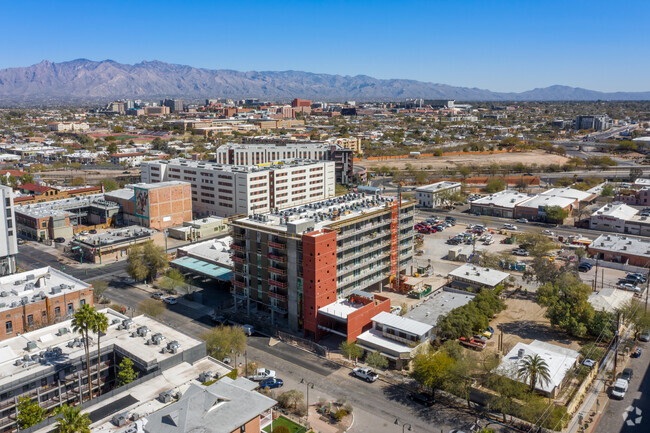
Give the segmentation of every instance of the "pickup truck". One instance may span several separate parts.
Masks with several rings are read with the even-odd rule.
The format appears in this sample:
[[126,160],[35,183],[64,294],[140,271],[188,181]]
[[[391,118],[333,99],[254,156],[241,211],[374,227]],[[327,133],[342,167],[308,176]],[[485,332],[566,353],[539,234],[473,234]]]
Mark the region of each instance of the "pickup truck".
[[482,351],[486,346],[486,343],[478,339],[461,337],[459,339],[459,343],[464,346],[478,351]]
[[379,375],[371,370],[372,369],[360,367],[357,367],[353,369],[352,374],[353,375],[368,382],[373,382],[377,380]]
[[272,370],[270,370],[263,368],[258,368],[255,373],[255,374],[248,376],[248,379],[254,381],[260,381],[271,378],[275,378],[276,376],[276,372]]

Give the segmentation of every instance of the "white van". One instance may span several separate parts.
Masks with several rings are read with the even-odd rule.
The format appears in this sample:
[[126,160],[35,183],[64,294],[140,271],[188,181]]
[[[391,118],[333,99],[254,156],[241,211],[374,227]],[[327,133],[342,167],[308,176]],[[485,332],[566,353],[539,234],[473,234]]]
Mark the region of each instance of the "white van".
[[629,384],[627,380],[618,378],[620,379],[617,379],[611,392],[612,399],[613,398],[620,399],[620,400],[624,399]]

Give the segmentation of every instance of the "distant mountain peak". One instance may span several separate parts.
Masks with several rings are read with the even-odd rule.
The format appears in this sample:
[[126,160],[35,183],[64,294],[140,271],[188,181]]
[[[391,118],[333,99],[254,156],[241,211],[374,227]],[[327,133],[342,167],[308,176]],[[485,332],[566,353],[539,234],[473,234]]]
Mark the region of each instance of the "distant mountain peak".
[[561,85],[557,85],[516,93],[494,92],[474,87],[461,87],[404,79],[378,79],[365,75],[340,75],[304,72],[292,70],[280,71],[257,71],[213,70],[163,62],[159,60],[144,60],[133,65],[122,64],[110,59],[95,61],[82,58],[56,64],[46,59],[33,66],[0,70],[0,100],[4,105],[54,103],[87,103],[122,98],[141,98],[180,97],[189,99],[219,97],[245,98],[250,97],[273,100],[289,100],[296,97],[318,100],[347,100],[352,99],[360,101],[401,100],[408,98],[441,99],[455,99],[461,101],[521,101],[544,100],[650,100],[650,92],[626,92],[606,93]]

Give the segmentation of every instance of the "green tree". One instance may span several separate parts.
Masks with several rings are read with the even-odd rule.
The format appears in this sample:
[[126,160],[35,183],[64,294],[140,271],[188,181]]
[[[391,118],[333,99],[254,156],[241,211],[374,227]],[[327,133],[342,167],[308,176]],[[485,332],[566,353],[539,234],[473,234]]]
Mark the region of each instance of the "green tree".
[[487,182],[486,184],[485,191],[492,194],[497,192],[502,191],[506,188],[506,183],[504,179],[500,178],[490,178]]
[[70,185],[75,186],[81,186],[86,184],[85,179],[82,177],[75,177],[71,180]]
[[340,344],[339,348],[344,355],[349,359],[356,359],[360,358],[363,354],[363,350],[354,342],[350,343],[346,341],[344,341]]
[[558,224],[562,224],[564,220],[569,216],[569,212],[563,208],[559,206],[545,206],[544,209],[546,216],[546,221]]
[[101,303],[103,299],[103,295],[108,288],[108,282],[103,280],[95,280],[90,283],[93,288],[93,299],[95,303]]
[[120,387],[126,385],[130,383],[137,378],[137,374],[133,368],[133,362],[129,357],[124,357],[118,366],[117,381],[118,382],[117,386]]
[[99,185],[103,185],[106,192],[108,192],[116,190],[120,187],[119,186],[118,182],[114,179],[110,179],[106,178],[108,179],[103,179],[96,184]]
[[537,299],[539,304],[547,307],[546,315],[550,320],[551,324],[575,336],[580,337],[585,336],[588,332],[588,326],[594,317],[594,309],[588,301],[591,290],[590,286],[582,282],[575,274],[567,272],[563,272],[553,282],[549,282],[540,287],[537,292]]
[[634,167],[630,169],[630,181],[633,182],[637,179],[642,177],[643,175],[643,170],[639,167]]
[[462,177],[464,179],[471,173],[471,169],[467,167],[464,166],[459,168],[459,173]]
[[382,370],[387,368],[389,363],[387,358],[382,355],[378,352],[367,352],[365,359],[365,363],[369,365],[369,366],[373,368],[382,369]]
[[525,356],[520,362],[518,370],[518,376],[524,380],[528,381],[530,385],[530,389],[534,390],[538,382],[542,384],[546,384],[550,382],[551,377],[548,365],[539,354]]
[[614,192],[614,188],[612,185],[608,184],[604,186],[601,191],[601,196],[606,197],[612,197]]
[[161,301],[157,301],[153,299],[144,299],[138,306],[138,310],[147,315],[151,317],[156,318],[165,311],[165,306]]
[[[93,396],[90,363],[90,354],[89,347],[90,343],[89,338],[89,332],[93,329],[96,313],[95,308],[87,304],[83,304],[74,314],[71,324],[73,332],[80,334],[82,336],[86,359],[87,374],[89,390],[89,399],[92,400]],[[80,398],[83,403],[83,391]]]
[[32,174],[28,173],[24,173],[20,178],[20,184],[22,185],[35,182],[34,181],[34,178]]
[[434,396],[437,389],[442,389],[449,379],[449,373],[454,361],[446,352],[440,352],[432,353],[428,352],[417,354],[413,360],[413,368],[411,373],[411,377],[422,386],[430,390]]
[[95,311],[95,316],[92,322],[91,327],[92,331],[97,334],[97,386],[98,392],[101,396],[101,384],[100,380],[101,360],[101,335],[107,331],[108,327],[108,319],[106,315],[101,312]]
[[58,407],[54,410],[54,414],[58,416],[57,421],[57,433],[90,433],[90,427],[91,421],[88,414],[81,414],[81,406],[73,407],[66,404],[62,406]]
[[216,359],[221,360],[233,353],[241,353],[245,350],[247,342],[246,336],[242,328],[238,326],[218,326],[200,336],[205,341],[208,354]]
[[168,263],[167,255],[163,248],[154,244],[153,241],[148,241],[140,245],[135,245],[129,248],[127,263],[127,273],[133,278],[138,281],[147,279],[152,282],[160,270],[164,269]]
[[297,390],[291,390],[284,392],[277,396],[277,400],[280,407],[284,409],[296,409],[304,399],[304,394]]
[[113,132],[116,133],[120,133],[124,132],[124,128],[123,127],[118,125],[118,126],[113,127]]
[[348,189],[346,186],[337,183],[335,186],[335,195],[341,195],[346,194],[348,193]]
[[176,290],[177,288],[185,286],[187,283],[182,273],[178,269],[172,268],[166,272],[164,277],[160,279],[160,284],[162,288],[170,292]]
[[19,398],[17,408],[16,406],[17,414],[17,420],[19,428],[22,430],[37,424],[45,419],[45,410],[39,405],[38,401],[34,401],[28,397],[24,396]]
[[549,283],[555,281],[561,273],[555,263],[541,257],[535,257],[525,271],[523,276],[526,281],[536,281],[541,284]]
[[540,257],[546,254],[551,250],[556,249],[557,245],[547,236],[538,232],[528,232],[518,235],[517,237],[520,247],[526,249],[533,257]]
[[110,154],[116,154],[118,151],[118,146],[116,142],[114,140],[107,145],[107,152]]

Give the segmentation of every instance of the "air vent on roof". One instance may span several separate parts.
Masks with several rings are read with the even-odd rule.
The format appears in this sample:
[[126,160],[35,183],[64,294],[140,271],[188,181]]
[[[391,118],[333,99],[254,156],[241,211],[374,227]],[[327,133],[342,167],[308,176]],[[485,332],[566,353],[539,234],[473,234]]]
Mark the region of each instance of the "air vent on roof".
[[37,345],[35,341],[28,341],[26,349],[27,351],[31,351],[37,349]]

